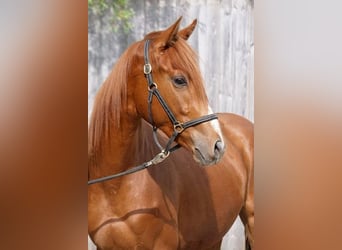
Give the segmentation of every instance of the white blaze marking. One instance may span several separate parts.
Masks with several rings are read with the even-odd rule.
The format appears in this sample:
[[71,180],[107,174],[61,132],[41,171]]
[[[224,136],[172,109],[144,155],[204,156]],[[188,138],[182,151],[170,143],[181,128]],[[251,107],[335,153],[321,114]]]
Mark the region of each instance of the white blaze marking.
[[[211,120],[210,123],[213,128],[217,133],[220,137],[221,141],[224,143],[221,129],[219,123],[218,119],[213,119],[215,120]],[[213,114],[213,112],[210,106],[208,106],[208,114]]]

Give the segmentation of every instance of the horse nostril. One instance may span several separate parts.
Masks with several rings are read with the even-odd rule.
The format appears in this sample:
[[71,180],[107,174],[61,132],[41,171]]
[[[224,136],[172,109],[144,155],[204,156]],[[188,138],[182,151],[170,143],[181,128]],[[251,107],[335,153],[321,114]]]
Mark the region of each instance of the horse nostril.
[[221,155],[223,153],[224,149],[224,144],[221,140],[217,140],[215,144],[215,149],[214,147],[215,155]]

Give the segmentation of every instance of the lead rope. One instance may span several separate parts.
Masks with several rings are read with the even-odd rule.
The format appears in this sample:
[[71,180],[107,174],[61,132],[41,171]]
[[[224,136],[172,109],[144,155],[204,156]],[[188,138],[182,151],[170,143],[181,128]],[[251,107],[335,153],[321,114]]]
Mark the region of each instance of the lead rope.
[[123,176],[129,174],[142,170],[149,167],[153,165],[156,165],[160,163],[166,159],[169,156],[170,152],[167,154],[163,153],[165,152],[160,152],[151,160],[135,167],[129,169],[120,173],[95,179],[88,181],[88,185],[91,185],[97,183],[106,181]]

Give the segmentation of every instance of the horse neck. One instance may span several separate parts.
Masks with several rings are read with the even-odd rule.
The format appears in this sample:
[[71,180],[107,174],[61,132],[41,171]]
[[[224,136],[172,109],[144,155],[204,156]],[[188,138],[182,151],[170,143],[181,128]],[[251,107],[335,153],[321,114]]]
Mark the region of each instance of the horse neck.
[[96,159],[89,164],[89,178],[92,179],[101,177],[121,172],[151,159],[158,151],[157,147],[154,145],[152,136],[151,127],[144,121],[137,117],[136,122],[132,122],[131,118],[125,122],[125,114],[122,114],[120,128],[113,127],[110,134],[107,139],[104,139],[102,143],[102,153],[97,155]]
[[151,157],[152,139],[151,132],[146,133],[146,129],[150,131],[151,127],[141,119],[136,110],[136,105],[134,96],[136,79],[127,78],[127,76],[131,76],[135,74],[128,71],[135,67],[132,55],[142,51],[141,44],[135,43],[122,55],[108,78],[99,92],[92,111],[96,110],[94,118],[92,116],[91,128],[93,132],[91,136],[92,140],[96,137],[95,144],[90,143],[90,151],[88,148],[89,160],[88,158],[89,178],[91,179],[124,171],[131,167],[151,159],[146,159],[146,157]]

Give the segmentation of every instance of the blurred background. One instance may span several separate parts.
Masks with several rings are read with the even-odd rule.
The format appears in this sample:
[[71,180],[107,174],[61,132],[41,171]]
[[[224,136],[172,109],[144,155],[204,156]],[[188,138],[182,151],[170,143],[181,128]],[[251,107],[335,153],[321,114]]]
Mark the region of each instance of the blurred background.
[[[165,29],[175,22],[179,17],[183,16],[181,27],[189,25],[195,19],[199,20],[196,29],[189,39],[189,43],[198,54],[202,74],[205,81],[205,85],[210,104],[214,112],[230,112],[241,115],[254,122],[254,21],[253,16],[254,0],[200,0],[194,1],[186,0],[88,0],[88,117],[90,116],[94,98],[97,90],[106,78],[119,57],[128,47],[132,43],[142,39],[149,32]],[[222,250],[244,250],[244,230],[241,221],[238,219],[224,239]],[[95,249],[89,240],[87,249]]]
[[[200,25],[189,41],[197,49],[195,41],[196,37],[217,18],[226,17],[220,23],[231,36],[242,36],[243,28],[236,33],[237,27],[248,10],[254,15],[255,45],[255,98],[254,105],[255,135],[255,200],[257,213],[256,234],[256,250],[341,249],[342,165],[342,111],[341,107],[342,87],[342,64],[341,1],[333,0],[322,1],[268,0],[258,1],[253,8],[252,3],[235,1],[196,1],[180,2],[168,1],[164,3],[169,7],[165,16],[155,23],[163,22],[171,12],[173,16],[162,28],[170,25],[180,15],[184,15],[183,27],[194,18],[199,18]],[[0,235],[1,249],[35,249],[64,250],[87,249],[87,127],[89,88],[89,82],[99,85],[120,53],[114,49],[107,53],[102,52],[105,46],[116,46],[103,42],[99,50],[89,51],[88,44],[92,46],[94,34],[90,33],[93,17],[86,1],[2,0],[0,4],[0,219]],[[88,56],[92,60],[93,53],[108,57],[110,62],[97,70],[89,66]],[[214,39],[206,45],[212,57],[217,49]],[[233,46],[233,42],[218,31],[215,39],[225,39]],[[212,39],[215,30],[208,28],[205,39]],[[148,12],[162,1],[144,5]],[[198,15],[190,17],[192,6],[198,6]],[[111,32],[112,26],[106,32],[113,37],[118,37],[122,32]],[[202,65],[209,55],[199,52]],[[214,69],[220,64],[207,61],[207,65]],[[230,50],[227,56],[233,56],[239,50]],[[209,73],[201,65],[203,73],[207,78]],[[97,25],[105,25],[104,21],[97,20]],[[209,13],[209,8],[214,8],[218,12]],[[253,28],[253,18],[247,15],[251,23]],[[89,73],[88,67],[98,73]],[[146,33],[152,31],[147,29],[139,32]],[[136,6],[128,2],[132,9]],[[149,17],[160,16],[155,13]],[[223,16],[224,10],[229,15]]]

